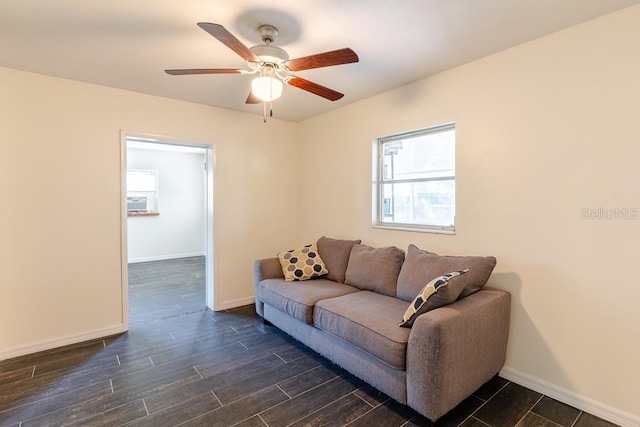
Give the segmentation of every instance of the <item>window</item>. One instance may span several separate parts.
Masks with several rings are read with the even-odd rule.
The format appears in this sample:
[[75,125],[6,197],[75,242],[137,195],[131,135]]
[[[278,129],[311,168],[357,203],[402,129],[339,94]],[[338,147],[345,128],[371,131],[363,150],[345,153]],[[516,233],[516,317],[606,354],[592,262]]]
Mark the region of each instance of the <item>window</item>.
[[374,226],[431,230],[454,232],[455,210],[455,125],[450,123],[416,131],[384,137],[377,140],[377,170],[375,171]]
[[158,208],[158,173],[154,170],[137,170],[129,169],[127,172],[127,211],[140,213],[153,212],[157,212]]

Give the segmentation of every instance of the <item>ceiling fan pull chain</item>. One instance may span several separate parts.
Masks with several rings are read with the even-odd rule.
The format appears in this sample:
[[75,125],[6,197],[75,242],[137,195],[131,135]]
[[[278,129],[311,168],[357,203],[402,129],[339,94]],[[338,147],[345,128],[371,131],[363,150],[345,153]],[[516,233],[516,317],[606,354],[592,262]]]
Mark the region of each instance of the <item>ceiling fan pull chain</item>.
[[266,102],[263,102],[263,122],[266,123],[267,121],[267,115],[266,110],[267,112],[267,107]]

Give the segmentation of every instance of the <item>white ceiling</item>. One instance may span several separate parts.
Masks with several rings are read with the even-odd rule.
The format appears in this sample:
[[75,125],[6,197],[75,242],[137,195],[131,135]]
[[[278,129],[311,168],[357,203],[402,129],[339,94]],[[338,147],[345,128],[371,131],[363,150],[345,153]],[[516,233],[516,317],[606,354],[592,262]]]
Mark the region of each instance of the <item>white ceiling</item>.
[[286,50],[292,58],[348,47],[359,54],[360,63],[297,72],[299,76],[344,93],[344,99],[332,102],[293,87],[286,87],[282,98],[274,103],[274,116],[286,120],[299,121],[570,26],[631,5],[640,4],[639,0],[288,0],[103,0],[0,0],[0,66],[13,68],[262,115],[262,105],[245,105],[252,75],[205,75],[171,76],[164,73],[166,68],[246,68],[244,61],[217,40],[196,26],[197,21],[221,24],[249,47],[262,43],[254,28],[266,23],[277,26],[281,34],[274,43]]

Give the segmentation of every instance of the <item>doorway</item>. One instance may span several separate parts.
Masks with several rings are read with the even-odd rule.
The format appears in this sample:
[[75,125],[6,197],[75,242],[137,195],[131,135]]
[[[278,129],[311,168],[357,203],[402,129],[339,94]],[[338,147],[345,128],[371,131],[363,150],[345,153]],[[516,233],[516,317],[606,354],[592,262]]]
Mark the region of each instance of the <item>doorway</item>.
[[121,190],[122,210],[122,263],[123,323],[127,329],[130,323],[140,323],[215,307],[213,247],[213,144],[122,131],[121,151],[122,186]]

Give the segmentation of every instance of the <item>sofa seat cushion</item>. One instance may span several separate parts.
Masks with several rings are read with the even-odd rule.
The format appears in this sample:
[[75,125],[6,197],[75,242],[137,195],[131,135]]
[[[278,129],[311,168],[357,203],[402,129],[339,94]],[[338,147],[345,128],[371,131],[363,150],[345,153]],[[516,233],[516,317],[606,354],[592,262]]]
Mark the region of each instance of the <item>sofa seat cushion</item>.
[[398,319],[401,319],[407,307],[406,301],[369,291],[361,291],[329,299],[325,299],[317,302],[313,320],[315,326],[350,343],[395,368],[405,370],[406,350],[410,329],[398,327]]
[[317,279],[306,281],[287,282],[282,278],[275,279],[266,279],[259,283],[258,296],[261,301],[295,318],[308,324],[312,324],[313,320],[314,305],[319,301],[325,299],[341,296],[360,291],[356,288],[348,285],[338,283],[324,279]]

